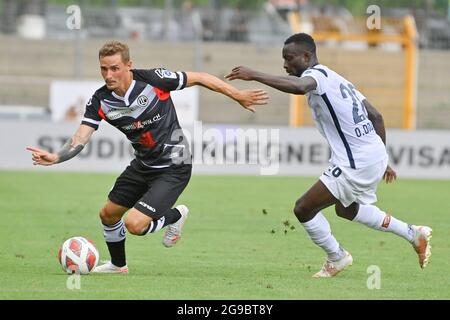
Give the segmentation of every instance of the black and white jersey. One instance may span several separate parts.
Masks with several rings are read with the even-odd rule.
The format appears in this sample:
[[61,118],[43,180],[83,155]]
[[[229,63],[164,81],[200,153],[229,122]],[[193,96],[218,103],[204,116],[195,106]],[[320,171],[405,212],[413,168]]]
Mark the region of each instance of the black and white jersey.
[[125,134],[132,144],[135,151],[135,157],[142,167],[154,168],[162,168],[190,161],[190,154],[189,147],[180,127],[172,100],[170,96],[170,91],[185,89],[187,79],[185,72],[174,72],[161,68],[156,69],[144,70],[132,69],[133,80],[129,88],[123,97],[108,89],[106,85],[97,90],[88,102],[82,123],[96,129],[102,120],[107,122]]

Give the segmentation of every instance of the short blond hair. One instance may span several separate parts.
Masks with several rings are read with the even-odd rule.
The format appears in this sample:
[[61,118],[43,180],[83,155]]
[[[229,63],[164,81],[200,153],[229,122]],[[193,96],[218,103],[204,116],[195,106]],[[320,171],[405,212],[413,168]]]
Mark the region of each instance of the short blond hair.
[[124,63],[126,63],[131,60],[130,59],[129,48],[126,44],[113,40],[115,41],[110,41],[104,44],[100,50],[99,51],[99,59],[100,59],[107,56],[111,56],[116,54],[120,54]]

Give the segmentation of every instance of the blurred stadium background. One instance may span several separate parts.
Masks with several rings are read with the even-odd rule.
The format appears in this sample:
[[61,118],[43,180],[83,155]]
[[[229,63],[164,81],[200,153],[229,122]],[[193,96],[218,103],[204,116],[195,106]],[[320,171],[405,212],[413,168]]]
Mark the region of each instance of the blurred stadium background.
[[[106,40],[117,39],[128,42],[135,68],[165,67],[172,70],[204,71],[222,78],[236,65],[245,65],[269,73],[283,75],[281,49],[286,38],[297,30],[310,33],[317,39],[319,60],[352,81],[383,114],[388,130],[388,146],[393,164],[401,177],[442,180],[438,181],[407,180],[400,183],[390,192],[382,186],[381,193],[386,201],[380,205],[394,208],[404,214],[403,218],[434,225],[441,234],[448,234],[448,208],[444,194],[449,191],[450,170],[450,0],[228,0],[72,0],[0,0],[0,207],[5,216],[1,225],[5,231],[27,219],[34,222],[45,236],[38,241],[32,237],[34,230],[28,224],[16,233],[3,233],[2,243],[17,242],[13,249],[0,251],[5,268],[10,274],[2,278],[2,297],[62,297],[52,290],[61,283],[56,265],[44,266],[55,255],[62,238],[81,233],[92,237],[106,253],[95,213],[116,176],[129,161],[128,144],[119,134],[103,125],[83,155],[67,163],[28,174],[23,171],[42,169],[33,167],[25,146],[30,145],[53,149],[59,148],[78,125],[86,102],[102,81],[98,65],[98,50]],[[213,289],[190,294],[190,287],[172,283],[177,292],[163,293],[171,278],[162,270],[164,284],[156,277],[151,280],[161,294],[151,291],[140,297],[137,290],[125,297],[178,298],[366,298],[450,298],[448,289],[425,291],[446,283],[449,250],[448,239],[438,240],[435,270],[410,285],[402,277],[416,277],[417,270],[392,265],[389,259],[376,256],[382,267],[395,269],[386,277],[394,281],[386,285],[384,293],[374,294],[358,287],[365,281],[365,269],[358,269],[351,283],[338,282],[338,286],[319,285],[308,283],[302,290],[274,273],[291,272],[276,264],[269,264],[277,272],[266,271],[261,254],[274,257],[280,252],[268,237],[285,228],[252,217],[264,207],[280,219],[290,216],[291,206],[313,180],[285,177],[193,177],[191,190],[187,189],[184,198],[209,225],[204,225],[193,217],[191,228],[199,230],[200,237],[209,238],[210,249],[221,247],[209,264],[236,271],[226,275],[230,281],[212,271],[199,288],[209,288],[212,282],[219,281]],[[327,167],[328,155],[324,141],[312,127],[311,116],[302,97],[293,97],[255,83],[237,81],[232,84],[240,88],[264,87],[271,96],[270,103],[253,114],[243,111],[227,98],[203,89],[178,97],[177,110],[186,128],[201,120],[206,128],[280,128],[281,176],[316,176]],[[301,241],[307,248],[306,260],[296,260],[287,254],[276,258],[301,266],[296,279],[309,276],[311,266],[319,266],[321,257],[303,234],[291,241],[279,240],[292,252]],[[362,230],[345,227],[343,233],[354,240],[355,251],[360,246],[360,259],[370,264],[373,251],[363,251],[367,242]],[[196,172],[212,174],[253,174],[250,167],[235,169],[231,166],[218,165],[209,167],[199,164]],[[146,275],[145,253],[136,240],[130,240],[130,255],[136,262],[135,269]],[[254,245],[254,261],[269,280],[255,280],[252,267],[244,258],[255,240],[268,246]],[[381,9],[381,28],[370,30],[367,23],[373,12],[367,10],[372,4]],[[185,244],[194,254],[191,258],[208,256],[195,242],[197,232]],[[77,175],[49,172],[54,170],[115,172],[114,175]],[[246,198],[237,200],[233,192],[243,184],[247,189]],[[156,249],[160,264],[170,264],[170,257]],[[21,295],[28,290],[20,281],[34,284],[34,295]],[[87,286],[94,291],[96,280],[106,285],[105,278],[92,278]],[[180,253],[174,257],[183,265],[190,253]],[[230,255],[237,259],[239,268],[227,264],[226,259]],[[267,192],[275,186],[285,186],[278,196]],[[413,259],[409,248],[401,251],[402,259]],[[382,251],[397,255],[396,246],[385,246]],[[203,267],[190,260],[194,266],[190,272],[204,272]],[[205,231],[212,227],[218,240],[212,240]],[[216,203],[232,207],[233,213],[217,208]],[[227,292],[230,282],[240,283],[240,287]],[[205,213],[215,212],[229,218],[211,217]],[[414,215],[403,210],[413,202]],[[430,203],[440,204],[438,209],[429,212]],[[253,292],[249,280],[256,282],[259,289]],[[234,239],[232,251],[227,251],[229,239]],[[22,263],[24,257],[35,259],[31,264]],[[42,212],[44,219],[30,213],[35,211]],[[39,296],[40,289],[54,294]],[[39,276],[46,272],[50,274],[46,281]],[[109,297],[122,298],[112,290]],[[42,221],[48,221],[52,227],[51,232]],[[73,185],[66,187],[64,181],[73,181]],[[55,204],[63,199],[65,208]],[[134,286],[119,280],[123,287]],[[382,234],[376,242],[383,246]],[[229,226],[228,232],[222,229],[222,224]],[[11,270],[20,270],[27,278]],[[85,218],[86,226],[77,223]],[[261,228],[268,233],[259,236]],[[57,217],[62,209],[64,218]],[[256,195],[247,190],[259,190]],[[172,264],[168,270],[177,271]],[[23,204],[16,209],[15,202]],[[47,202],[48,192],[53,194]]]
[[[130,1],[118,0],[77,1],[51,0],[0,0],[0,36],[2,41],[0,51],[0,118],[19,116],[26,117],[50,118],[50,88],[53,80],[100,80],[96,56],[98,49],[105,40],[115,38],[125,40],[130,44],[132,56],[137,67],[164,66],[170,69],[203,70],[222,77],[236,64],[248,65],[274,74],[283,74],[281,55],[282,41],[294,31],[288,20],[289,12],[299,12],[304,17],[302,27],[304,32],[332,31],[344,35],[369,33],[364,20],[370,15],[365,11],[369,5],[379,5],[383,17],[381,35],[402,35],[401,19],[409,14],[414,18],[418,33],[416,43],[419,49],[416,68],[417,78],[413,88],[417,101],[411,109],[418,116],[412,127],[450,129],[450,83],[447,78],[450,73],[450,26],[447,0],[386,1],[342,0],[329,1],[263,0],[208,1],[204,0]],[[360,86],[361,90],[385,112],[388,127],[402,127],[402,97],[404,62],[401,43],[370,43],[330,40],[319,41],[321,62],[335,68]],[[222,123],[244,123],[270,125],[289,125],[291,116],[287,106],[290,102],[287,95],[270,90],[272,105],[254,116],[236,113],[232,108],[220,108],[228,101],[205,90],[200,92],[198,119],[205,122]],[[67,27],[68,7],[76,3],[81,9],[81,28],[73,31]],[[217,117],[216,108],[221,109],[220,117]]]

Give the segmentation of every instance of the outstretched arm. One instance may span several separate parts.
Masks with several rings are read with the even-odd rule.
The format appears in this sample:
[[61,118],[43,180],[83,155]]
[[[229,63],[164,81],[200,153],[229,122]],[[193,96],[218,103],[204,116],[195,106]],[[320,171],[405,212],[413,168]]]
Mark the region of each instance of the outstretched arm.
[[[380,137],[386,146],[386,134],[384,122],[383,118],[381,114],[374,106],[369,103],[366,98],[363,103],[367,111],[369,120],[371,121],[376,132]],[[396,172],[388,165],[384,174],[383,179],[388,183],[395,181],[397,177]]]
[[45,150],[40,149],[33,147],[27,147],[26,149],[32,152],[32,159],[34,165],[39,165],[48,166],[66,161],[72,158],[82,151],[84,147],[89,141],[95,129],[89,126],[82,124],[75,133],[74,136],[66,141],[61,150],[56,153],[51,153]]
[[186,72],[187,80],[186,87],[197,85],[203,86],[209,89],[223,94],[238,102],[244,108],[253,112],[255,111],[254,105],[262,105],[267,104],[268,96],[266,92],[262,90],[239,90],[227,83],[214,76],[207,73],[193,72]]
[[307,93],[312,90],[316,89],[317,85],[316,81],[311,77],[303,77],[301,78],[293,76],[275,76],[256,71],[246,67],[240,66],[232,69],[232,72],[225,77],[229,80],[233,80],[237,79],[249,81],[251,80],[259,82],[284,92],[294,94],[303,95]]

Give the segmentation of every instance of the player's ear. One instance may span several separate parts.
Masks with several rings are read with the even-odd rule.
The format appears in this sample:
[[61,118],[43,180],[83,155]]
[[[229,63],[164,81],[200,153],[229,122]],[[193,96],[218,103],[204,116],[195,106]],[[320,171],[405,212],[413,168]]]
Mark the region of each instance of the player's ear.
[[312,53],[307,51],[306,50],[303,54],[303,58],[306,63],[309,63],[312,57]]
[[134,61],[130,60],[126,63],[126,65],[128,69],[128,70],[132,69],[132,66],[133,62]]

